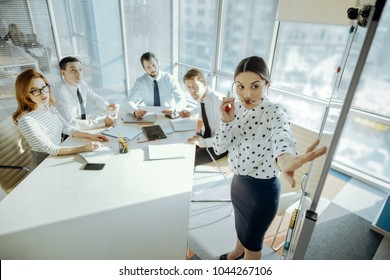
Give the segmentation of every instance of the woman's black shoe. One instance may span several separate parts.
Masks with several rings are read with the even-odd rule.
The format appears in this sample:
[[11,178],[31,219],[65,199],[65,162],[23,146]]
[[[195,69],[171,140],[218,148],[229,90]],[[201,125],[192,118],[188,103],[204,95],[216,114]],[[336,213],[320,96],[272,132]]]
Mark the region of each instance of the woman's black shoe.
[[[227,253],[222,255],[221,255],[219,259],[222,260],[228,260],[227,257],[229,253]],[[234,260],[238,260],[243,258],[244,257],[244,253],[241,254],[241,255],[234,259]]]

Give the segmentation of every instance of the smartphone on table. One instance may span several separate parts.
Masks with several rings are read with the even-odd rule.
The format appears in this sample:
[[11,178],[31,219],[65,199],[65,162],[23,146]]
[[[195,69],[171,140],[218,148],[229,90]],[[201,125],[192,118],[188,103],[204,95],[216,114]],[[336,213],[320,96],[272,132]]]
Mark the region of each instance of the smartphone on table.
[[105,164],[103,163],[87,163],[83,168],[83,170],[102,170],[104,168]]

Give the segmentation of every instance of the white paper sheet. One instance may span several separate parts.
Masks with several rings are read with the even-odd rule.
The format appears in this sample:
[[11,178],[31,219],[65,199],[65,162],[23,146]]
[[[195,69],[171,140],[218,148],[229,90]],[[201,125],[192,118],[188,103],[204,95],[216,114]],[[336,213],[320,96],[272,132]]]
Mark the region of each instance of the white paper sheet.
[[184,151],[185,145],[180,143],[179,144],[175,144],[155,145],[149,145],[148,149],[149,153],[149,160],[171,159],[184,158],[185,158],[185,149]]
[[116,125],[112,127],[111,127],[106,130],[103,131],[102,134],[113,137],[117,138],[121,136],[123,137],[127,137],[131,140],[137,136],[142,133],[142,130],[136,127],[124,125]]
[[114,149],[110,149],[110,148],[104,145],[101,145],[101,147],[92,152],[88,152],[78,153],[89,163],[106,163],[109,158],[115,154]]
[[195,131],[197,126],[198,119],[194,118],[179,118],[171,120],[171,123],[173,127],[174,131],[178,132],[183,131]]
[[171,108],[159,106],[140,106],[137,108],[144,110],[145,110],[150,113],[162,113],[163,110],[167,110]]

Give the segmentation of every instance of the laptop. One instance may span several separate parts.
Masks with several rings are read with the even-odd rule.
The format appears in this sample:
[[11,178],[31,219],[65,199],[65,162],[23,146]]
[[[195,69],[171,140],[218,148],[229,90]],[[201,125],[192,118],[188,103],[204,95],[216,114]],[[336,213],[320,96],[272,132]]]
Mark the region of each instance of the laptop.
[[157,121],[157,117],[155,113],[149,113],[145,114],[143,118],[139,119],[134,116],[133,114],[127,113],[126,114],[122,116],[122,121],[125,123],[153,123]]

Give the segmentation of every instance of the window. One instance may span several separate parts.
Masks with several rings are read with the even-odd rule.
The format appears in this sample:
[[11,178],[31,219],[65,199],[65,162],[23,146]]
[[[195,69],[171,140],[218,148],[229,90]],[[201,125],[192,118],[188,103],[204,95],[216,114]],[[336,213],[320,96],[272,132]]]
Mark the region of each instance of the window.
[[272,86],[277,88],[295,93],[326,100],[330,99],[336,77],[336,71],[341,62],[345,47],[346,49],[350,28],[347,26],[301,23],[295,22],[281,22],[275,51],[274,62],[272,69]]
[[390,121],[387,119],[387,124],[371,118],[368,116],[362,116],[356,113],[350,114],[344,127],[342,135],[338,145],[335,157],[335,161],[360,172],[387,182],[390,182],[390,175],[388,171],[390,170]]
[[239,61],[248,56],[257,55],[265,58],[268,56],[267,52],[270,45],[273,28],[275,19],[274,10],[275,1],[267,0],[254,1],[248,0],[242,1],[226,0],[225,3],[222,26],[223,28],[222,35],[221,56],[220,69],[226,72],[232,73]]
[[[273,29],[275,14],[275,1],[268,0],[252,1],[248,0],[242,1],[236,1],[228,0],[224,1],[180,0],[179,47],[179,66],[184,65],[187,67],[197,67],[211,72],[208,76],[210,87],[212,81],[216,81],[213,85],[219,91],[226,95],[231,91],[231,87],[233,80],[232,74],[236,66],[240,60],[247,56],[256,55],[267,57]],[[189,24],[184,11],[192,10],[192,14],[196,14],[203,10],[207,11],[207,17],[192,17]],[[220,30],[220,34],[221,38],[217,38],[217,30]],[[222,8],[222,16],[217,12]]]
[[121,30],[120,13],[118,2],[107,1],[97,4],[96,1],[88,0],[77,1],[75,0],[61,0],[53,4],[53,11],[59,38],[61,58],[67,56],[75,56],[79,58],[82,64],[84,72],[83,78],[88,84],[92,88],[103,96],[107,100],[113,99],[115,94],[124,97],[125,90],[124,61]]
[[[179,15],[180,19],[179,42],[179,61],[182,63],[187,64],[206,69],[211,69],[214,63],[215,47],[216,25],[215,27],[216,9],[216,5],[217,1],[185,0],[180,0],[180,10]],[[214,16],[205,16],[204,10],[209,12]],[[192,11],[191,15],[194,15],[190,18],[187,18],[188,11]]]
[[148,1],[129,0],[131,1],[124,1],[125,26],[127,41],[127,50],[130,73],[130,84],[133,85],[137,77],[145,73],[139,59],[143,53],[150,51],[154,53],[158,57],[161,71],[172,72],[172,0]]
[[[57,59],[53,36],[46,0],[29,1],[28,6],[26,1],[18,0],[12,1],[0,1],[0,99],[0,107],[7,109],[9,114],[13,113],[16,108],[16,103],[14,91],[15,80],[18,74],[24,70],[29,68],[33,68],[45,74],[50,81],[54,82],[56,70],[55,66]],[[12,38],[7,35],[10,25],[12,25],[11,29],[21,31],[20,40],[16,38]]]
[[390,182],[390,175],[388,171],[390,168],[390,100],[389,98],[390,82],[388,73],[390,72],[390,56],[387,51],[388,44],[390,43],[390,18],[390,4],[387,2],[380,21],[366,62],[355,93],[351,109],[338,146],[335,161],[360,172],[369,175],[386,182]]
[[[272,87],[269,93],[271,99],[284,105],[287,109],[291,120],[307,127],[318,130],[321,124],[326,107],[332,96],[332,103],[338,103],[342,105],[349,86],[366,33],[366,28],[351,29],[350,26],[315,24],[292,22],[281,22],[275,50],[271,77],[272,81]],[[378,27],[377,32],[358,85],[350,111],[336,150],[334,161],[339,166],[386,182],[390,182],[390,177],[387,171],[390,167],[390,99],[386,98],[390,85],[388,78],[390,57],[386,51],[386,47],[389,43],[389,20],[386,14],[390,13],[389,5],[387,5]],[[327,126],[336,123],[340,111],[340,107],[331,108]],[[338,77],[336,70],[338,66],[344,67]],[[344,59],[346,65],[341,65]],[[349,47],[349,40],[353,41]]]

